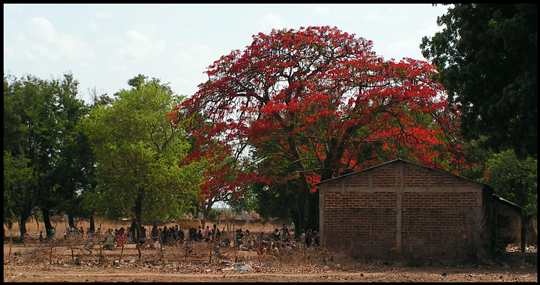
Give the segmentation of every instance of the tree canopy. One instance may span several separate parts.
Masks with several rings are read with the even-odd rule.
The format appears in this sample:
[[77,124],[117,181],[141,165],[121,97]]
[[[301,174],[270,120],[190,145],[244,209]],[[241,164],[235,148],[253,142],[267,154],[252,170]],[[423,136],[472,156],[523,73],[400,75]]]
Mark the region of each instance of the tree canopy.
[[180,218],[182,213],[191,207],[191,200],[196,199],[196,190],[200,179],[197,175],[198,171],[194,164],[178,167],[190,147],[189,143],[182,139],[183,128],[179,124],[174,125],[166,115],[171,112],[175,104],[180,103],[181,97],[173,95],[167,85],[162,85],[157,79],[147,80],[145,76],[140,76],[130,81],[135,83],[130,90],[122,90],[116,94],[115,100],[109,105],[101,105],[92,110],[85,123],[85,130],[90,140],[97,159],[97,172],[99,184],[95,191],[86,196],[87,201],[98,204],[101,209],[98,214],[104,215],[108,208],[112,214],[133,218],[134,228],[138,228],[138,236],[141,236],[140,227],[142,218]]
[[420,46],[424,57],[432,60],[437,69],[440,82],[447,89],[449,101],[458,103],[461,113],[460,129],[465,138],[485,142],[484,146],[492,149],[497,152],[512,148],[519,157],[531,156],[536,158],[538,145],[537,138],[538,119],[537,114],[537,4],[528,4],[488,3],[484,4],[467,3],[453,5],[445,15],[438,17],[437,24],[445,28],[431,37],[424,37]]
[[487,168],[485,176],[482,181],[496,189],[496,193],[502,197],[519,205],[526,208],[528,214],[537,220],[537,205],[538,201],[537,192],[537,171],[538,165],[536,159],[529,158],[523,159],[518,159],[513,150],[508,150],[493,155],[487,162]]
[[[253,43],[243,51],[235,50],[216,61],[206,70],[209,80],[199,86],[199,91],[176,108],[176,118],[189,121],[188,134],[196,138],[194,150],[188,158],[196,161],[221,152],[239,158],[249,151],[258,167],[253,171],[241,171],[222,191],[242,191],[244,183],[263,183],[269,186],[283,185],[292,180],[298,194],[295,212],[299,227],[318,228],[318,195],[315,185],[319,181],[397,157],[423,163],[428,166],[445,169],[451,164],[462,164],[459,136],[454,132],[460,114],[445,101],[443,87],[433,79],[436,69],[427,62],[406,58],[398,62],[382,59],[371,50],[372,42],[327,26],[302,28],[298,30],[273,30],[269,35],[261,33],[253,36]],[[231,167],[221,168],[223,173],[230,172]],[[306,214],[305,205],[308,198],[310,207]]]
[[[78,83],[71,74],[65,74],[61,79],[43,80],[30,75],[19,79],[12,76],[4,76],[4,157],[8,163],[4,163],[4,172],[11,180],[5,185],[4,206],[16,206],[14,210],[20,219],[21,229],[21,237],[25,232],[25,222],[36,206],[42,211],[46,229],[51,229],[49,215],[59,211],[72,212],[79,208],[77,191],[81,191],[88,183],[88,178],[84,173],[89,165],[85,163],[87,154],[83,139],[77,125],[87,112],[84,102],[76,97]],[[11,183],[21,179],[22,176],[30,178],[23,183]],[[71,204],[72,208],[65,208]]]

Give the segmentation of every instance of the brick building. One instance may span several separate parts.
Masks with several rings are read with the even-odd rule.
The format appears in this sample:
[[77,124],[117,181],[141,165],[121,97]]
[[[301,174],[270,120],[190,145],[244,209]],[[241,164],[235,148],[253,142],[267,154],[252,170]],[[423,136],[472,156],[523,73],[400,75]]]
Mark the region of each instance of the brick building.
[[524,247],[525,226],[523,208],[497,196],[490,186],[443,171],[400,160],[396,160],[370,168],[318,183],[320,199],[320,246],[329,250],[346,252],[354,257],[370,260],[386,260],[403,259],[411,262],[428,263],[447,261],[461,262],[465,259],[482,255],[495,247],[498,242],[505,243],[514,242]]

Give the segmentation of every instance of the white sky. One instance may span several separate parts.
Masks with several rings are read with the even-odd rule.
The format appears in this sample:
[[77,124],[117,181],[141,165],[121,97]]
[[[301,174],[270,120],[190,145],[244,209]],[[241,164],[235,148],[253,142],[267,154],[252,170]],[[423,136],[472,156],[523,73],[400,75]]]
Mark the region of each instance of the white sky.
[[252,36],[260,32],[268,34],[273,29],[298,29],[302,26],[335,26],[344,32],[373,41],[373,50],[380,56],[397,60],[407,57],[423,60],[419,46],[423,36],[432,36],[440,29],[436,23],[437,17],[446,13],[449,6],[425,4],[198,4],[4,4],[4,74],[10,74],[19,78],[28,74],[44,79],[60,78],[69,71],[79,83],[79,94],[86,102],[90,102],[89,90],[95,88],[98,92],[112,95],[121,89],[128,88],[127,81],[140,73],[149,77],[159,78],[163,84],[169,82],[174,94],[191,95],[195,93],[199,84],[205,82],[207,78],[203,71],[216,60],[236,49],[242,50],[252,42]]

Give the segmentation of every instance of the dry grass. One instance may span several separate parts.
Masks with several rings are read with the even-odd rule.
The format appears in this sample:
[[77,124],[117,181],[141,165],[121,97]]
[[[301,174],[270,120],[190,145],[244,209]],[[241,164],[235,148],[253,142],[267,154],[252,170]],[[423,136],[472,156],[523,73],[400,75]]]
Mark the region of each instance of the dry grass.
[[[142,249],[140,259],[135,244],[129,244],[123,248],[117,248],[112,251],[103,250],[103,239],[92,239],[87,236],[69,239],[62,239],[68,228],[67,221],[62,221],[55,219],[51,222],[55,228],[58,241],[54,243],[48,242],[41,244],[37,241],[40,231],[44,231],[44,223],[29,222],[26,226],[29,235],[27,252],[23,254],[19,252],[17,262],[27,264],[53,264],[60,261],[77,264],[81,263],[108,264],[121,260],[129,262],[144,263],[165,266],[179,266],[183,264],[195,264],[227,266],[233,264],[252,264],[257,266],[300,267],[307,267],[317,264],[322,264],[331,266],[338,263],[346,267],[348,263],[352,265],[356,262],[343,253],[332,254],[313,248],[308,248],[304,245],[293,241],[288,243],[289,247],[272,250],[266,243],[267,251],[265,255],[258,255],[256,249],[259,244],[257,238],[262,231],[268,239],[276,228],[281,229],[282,224],[288,221],[253,222],[221,223],[216,226],[225,233],[223,239],[214,244],[206,242],[173,243],[153,249]],[[97,220],[95,226],[103,231],[109,228],[116,229],[129,227],[132,221],[105,221]],[[181,221],[179,222],[157,223],[160,228],[164,226],[173,227],[178,224],[183,229],[187,240],[188,236],[187,229],[191,226],[198,227],[200,221]],[[251,237],[245,236],[243,245],[235,247],[234,240],[236,229],[240,229],[245,233],[248,229]],[[15,241],[20,233],[18,227],[14,226],[10,231],[5,228],[7,236],[11,234]],[[77,229],[81,227],[86,231],[89,226],[88,221],[82,220],[76,222]],[[231,240],[230,246],[224,246],[220,243],[225,239]],[[86,247],[91,240],[95,243],[90,251]],[[144,224],[149,234],[151,228],[150,224]],[[220,245],[219,254],[215,251],[216,245]],[[207,223],[211,228],[214,223]],[[6,252],[3,259],[6,261]],[[11,261],[11,255],[7,259]]]

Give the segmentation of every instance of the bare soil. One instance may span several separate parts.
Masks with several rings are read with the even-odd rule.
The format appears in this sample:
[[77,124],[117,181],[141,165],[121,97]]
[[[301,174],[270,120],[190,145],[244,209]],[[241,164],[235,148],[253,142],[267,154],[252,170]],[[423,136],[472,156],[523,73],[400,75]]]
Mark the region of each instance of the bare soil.
[[[392,264],[376,263],[367,263],[349,258],[345,254],[327,252],[317,249],[298,246],[289,250],[269,251],[263,256],[259,256],[253,248],[240,248],[221,246],[219,255],[212,251],[210,242],[190,242],[187,252],[183,245],[173,244],[155,249],[142,249],[140,256],[135,244],[127,244],[123,249],[103,250],[98,242],[90,251],[84,249],[89,240],[85,237],[63,240],[63,231],[57,226],[59,240],[53,243],[46,241],[40,244],[37,240],[40,231],[28,225],[29,237],[25,243],[20,242],[14,231],[5,230],[3,262],[4,282],[444,282],[538,282],[537,275],[536,251],[529,253],[508,253],[504,259],[497,263],[485,263],[481,265],[437,266],[412,267],[398,262]],[[252,233],[270,233],[277,225],[245,225],[243,229],[249,228]],[[103,225],[104,230],[110,225]],[[86,228],[86,224],[79,224]]]

